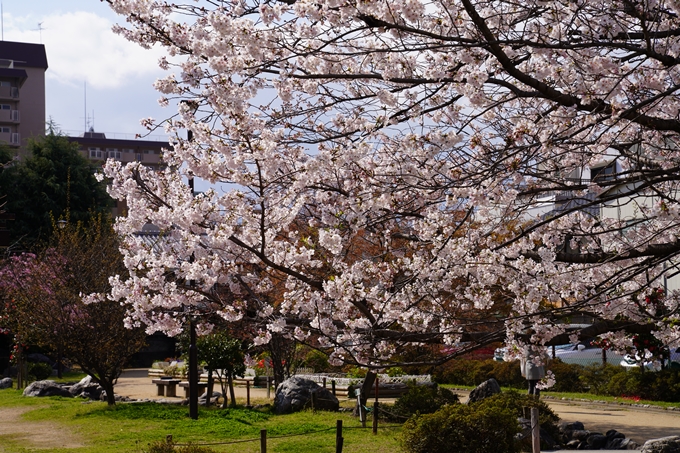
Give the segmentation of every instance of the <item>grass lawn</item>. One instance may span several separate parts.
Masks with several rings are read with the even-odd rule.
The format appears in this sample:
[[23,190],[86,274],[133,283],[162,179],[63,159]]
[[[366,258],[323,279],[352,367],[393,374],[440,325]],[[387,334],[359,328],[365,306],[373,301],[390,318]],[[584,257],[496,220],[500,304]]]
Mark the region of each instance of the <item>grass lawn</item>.
[[[0,412],[25,411],[18,417],[28,428],[43,427],[43,434],[48,437],[51,432],[68,432],[84,446],[72,448],[37,448],[36,444],[17,433],[4,433],[0,428],[0,453],[42,452],[63,453],[141,452],[150,442],[162,440],[171,434],[176,443],[215,443],[210,447],[217,451],[241,453],[260,452],[260,429],[266,429],[268,438],[267,452],[335,452],[336,419],[343,422],[344,452],[398,453],[402,451],[399,444],[400,427],[383,422],[377,435],[373,435],[370,428],[362,429],[359,421],[348,413],[306,412],[280,416],[268,412],[239,408],[233,409],[199,408],[199,420],[189,420],[187,407],[146,403],[120,403],[114,408],[109,408],[103,403],[56,397],[42,398],[24,398],[20,391],[12,389],[0,390]],[[223,445],[218,444],[249,439],[254,441]]]

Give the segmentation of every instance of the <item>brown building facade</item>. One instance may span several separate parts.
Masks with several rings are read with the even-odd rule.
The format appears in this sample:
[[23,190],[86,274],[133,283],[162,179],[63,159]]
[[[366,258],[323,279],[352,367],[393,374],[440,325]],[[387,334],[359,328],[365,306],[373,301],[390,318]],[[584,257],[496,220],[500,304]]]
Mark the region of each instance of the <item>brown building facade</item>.
[[20,155],[25,150],[29,139],[45,136],[45,73],[48,67],[45,49],[44,45],[6,41],[0,41],[0,142],[17,149]]

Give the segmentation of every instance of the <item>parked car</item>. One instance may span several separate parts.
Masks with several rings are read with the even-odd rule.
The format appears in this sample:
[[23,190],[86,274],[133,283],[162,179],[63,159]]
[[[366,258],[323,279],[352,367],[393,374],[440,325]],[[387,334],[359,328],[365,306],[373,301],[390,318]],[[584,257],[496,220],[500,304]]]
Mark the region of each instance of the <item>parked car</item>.
[[[575,344],[555,345],[555,358],[559,358],[562,362],[570,364],[577,364],[585,366],[589,365],[602,363],[602,349],[594,346],[588,341]],[[608,363],[614,364],[618,364],[623,360],[623,356],[606,350],[606,359]],[[504,361],[504,356],[506,352],[507,348],[497,348],[494,353],[494,360],[500,361]],[[552,347],[547,347],[547,354],[552,357]]]
[[[641,361],[639,356],[625,355],[619,364],[626,368],[639,368],[641,365]],[[665,364],[666,367],[675,368],[680,368],[680,348],[675,348],[670,351],[670,361]],[[665,365],[658,362],[648,361],[644,361],[642,364],[646,370],[658,371]]]
[[[555,347],[555,357],[560,359],[564,363],[581,365],[585,366],[603,363],[603,350],[593,345],[588,341],[575,344],[560,345]],[[605,354],[607,363],[614,364],[619,364],[624,357],[606,349]]]

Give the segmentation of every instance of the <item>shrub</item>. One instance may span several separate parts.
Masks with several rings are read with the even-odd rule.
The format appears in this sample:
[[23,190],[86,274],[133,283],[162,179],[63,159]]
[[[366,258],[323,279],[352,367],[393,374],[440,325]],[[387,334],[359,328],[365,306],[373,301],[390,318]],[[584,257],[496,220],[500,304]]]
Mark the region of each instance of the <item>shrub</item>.
[[519,427],[516,415],[508,409],[491,408],[481,405],[475,405],[471,406],[458,404],[444,406],[433,414],[416,415],[405,423],[402,430],[402,444],[407,453],[448,453],[452,451],[471,453],[513,453],[517,451],[514,439],[515,434],[519,432]]
[[522,417],[529,418],[529,414],[525,414],[525,409],[536,407],[539,411],[539,425],[555,439],[558,435],[558,424],[560,419],[545,402],[527,394],[521,394],[514,390],[509,390],[472,404],[488,410],[509,410],[516,417]]
[[556,378],[555,385],[549,389],[550,391],[563,392],[570,392],[579,393],[587,390],[581,377],[584,368],[582,365],[574,364],[568,364],[563,362],[559,359],[552,359],[547,368],[552,371]]
[[585,367],[582,372],[581,379],[584,384],[589,388],[590,392],[600,395],[603,394],[607,394],[606,390],[607,386],[612,379],[614,375],[625,371],[622,367],[609,364],[604,365],[594,364]]
[[433,413],[445,405],[450,404],[458,404],[459,400],[456,394],[447,389],[443,388],[428,386],[409,385],[408,391],[398,398],[394,405],[390,408],[388,417],[398,421],[402,421],[417,413],[424,414]]
[[53,369],[49,364],[41,362],[36,363],[28,363],[27,367],[28,369],[28,373],[31,378],[31,380],[35,380],[39,381],[47,379],[52,376]]

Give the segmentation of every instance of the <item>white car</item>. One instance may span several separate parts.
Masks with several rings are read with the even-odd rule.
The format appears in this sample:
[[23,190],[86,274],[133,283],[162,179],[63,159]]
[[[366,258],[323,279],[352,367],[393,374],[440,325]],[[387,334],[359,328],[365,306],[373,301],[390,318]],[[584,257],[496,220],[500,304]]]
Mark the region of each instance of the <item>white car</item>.
[[[637,368],[641,367],[641,361],[638,355],[634,357],[630,355],[625,355],[621,361],[620,365],[626,368]],[[680,367],[680,348],[676,348],[671,350],[670,357],[670,361],[666,366],[672,368],[676,367]],[[644,361],[643,364],[645,369],[655,371],[661,370],[661,364],[658,362],[648,361]]]
[[[562,362],[570,364],[577,364],[585,366],[595,364],[602,364],[602,349],[592,346],[588,343],[581,343],[577,344],[568,344],[555,346],[555,358],[559,358]],[[623,358],[621,354],[616,354],[610,351],[606,351],[606,357],[607,363],[618,364]],[[506,352],[506,347],[495,349],[494,356],[494,360],[499,361],[504,361],[504,356]],[[547,346],[546,351],[551,358],[552,356],[552,346]]]

